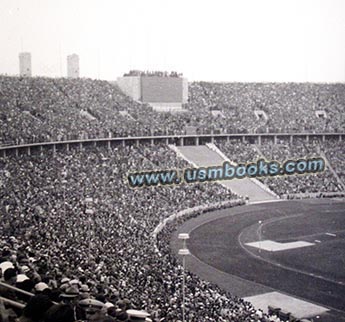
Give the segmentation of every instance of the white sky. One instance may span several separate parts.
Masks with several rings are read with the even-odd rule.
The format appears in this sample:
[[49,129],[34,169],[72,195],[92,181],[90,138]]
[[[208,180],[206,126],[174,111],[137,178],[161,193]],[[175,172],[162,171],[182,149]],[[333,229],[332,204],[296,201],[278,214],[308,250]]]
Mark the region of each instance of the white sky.
[[19,51],[31,51],[33,75],[66,76],[66,55],[76,52],[80,58],[81,76],[113,80],[131,69],[179,71],[190,80],[221,81],[246,81],[345,82],[345,0],[121,0],[0,0],[0,41],[1,45],[0,74],[19,74]]

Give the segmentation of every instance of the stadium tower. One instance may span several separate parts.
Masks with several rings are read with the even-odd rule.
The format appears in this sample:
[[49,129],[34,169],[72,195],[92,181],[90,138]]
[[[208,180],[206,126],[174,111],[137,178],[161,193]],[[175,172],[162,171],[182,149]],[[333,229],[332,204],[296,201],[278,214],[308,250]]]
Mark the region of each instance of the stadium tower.
[[27,52],[23,52],[19,54],[19,64],[20,76],[29,77],[33,76],[32,75],[31,62],[31,53]]
[[72,55],[67,56],[67,77],[70,78],[79,78],[79,56],[76,54],[70,54]]

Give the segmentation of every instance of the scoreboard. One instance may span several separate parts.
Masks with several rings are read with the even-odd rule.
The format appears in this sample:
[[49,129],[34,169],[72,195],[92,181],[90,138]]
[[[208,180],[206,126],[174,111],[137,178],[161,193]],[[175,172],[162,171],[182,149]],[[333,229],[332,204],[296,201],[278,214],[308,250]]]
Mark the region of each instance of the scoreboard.
[[141,76],[141,101],[147,103],[153,103],[157,102],[162,103],[167,103],[182,102],[183,98],[183,79],[179,77],[170,77],[148,76]]

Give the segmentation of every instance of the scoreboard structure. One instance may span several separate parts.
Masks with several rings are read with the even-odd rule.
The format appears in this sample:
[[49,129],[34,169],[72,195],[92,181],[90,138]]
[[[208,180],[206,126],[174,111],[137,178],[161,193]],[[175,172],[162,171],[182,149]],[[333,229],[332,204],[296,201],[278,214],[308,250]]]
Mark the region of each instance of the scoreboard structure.
[[182,109],[182,104],[187,103],[188,99],[188,82],[186,78],[169,76],[126,76],[117,78],[117,83],[121,90],[134,99],[134,100],[150,104],[155,110],[164,112],[181,111]]

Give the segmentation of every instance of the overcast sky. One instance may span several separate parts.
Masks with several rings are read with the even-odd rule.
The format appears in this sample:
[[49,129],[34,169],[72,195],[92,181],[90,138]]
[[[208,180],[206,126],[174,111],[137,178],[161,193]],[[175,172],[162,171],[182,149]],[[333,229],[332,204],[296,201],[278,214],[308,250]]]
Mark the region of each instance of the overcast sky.
[[18,54],[22,51],[31,52],[33,75],[66,76],[66,55],[73,53],[80,55],[80,76],[112,80],[131,69],[179,71],[190,80],[223,81],[336,82],[345,82],[345,0],[157,0],[0,0],[0,39],[1,47],[0,74],[19,74]]

